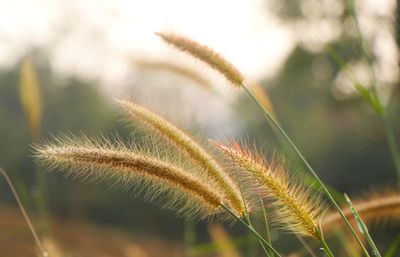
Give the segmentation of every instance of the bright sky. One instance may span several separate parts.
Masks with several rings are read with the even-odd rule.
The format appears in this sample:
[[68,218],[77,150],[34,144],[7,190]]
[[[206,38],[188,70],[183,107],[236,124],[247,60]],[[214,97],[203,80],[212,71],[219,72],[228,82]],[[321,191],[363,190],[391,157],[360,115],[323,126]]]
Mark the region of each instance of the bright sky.
[[50,55],[51,64],[56,71],[66,75],[76,74],[91,78],[99,76],[112,83],[125,76],[130,69],[132,57],[147,55],[156,56],[167,54],[166,47],[153,33],[157,31],[172,31],[186,35],[211,46],[232,62],[250,78],[257,78],[274,74],[290,51],[294,44],[293,33],[282,25],[268,12],[266,2],[259,0],[252,1],[244,0],[206,0],[198,1],[176,0],[115,1],[97,0],[35,0],[0,0],[0,65],[8,66],[13,64],[32,47],[46,47]]
[[[344,10],[337,0],[301,0],[301,8],[307,19],[296,24],[284,24],[268,9],[271,2],[279,3],[279,0],[112,0],[0,0],[0,69],[10,67],[19,62],[20,58],[35,48],[45,49],[52,69],[60,76],[77,76],[89,79],[98,79],[106,86],[113,89],[124,86],[139,78],[132,60],[145,57],[164,60],[171,59],[179,62],[182,57],[163,43],[153,32],[162,31],[180,33],[212,47],[233,63],[250,80],[259,80],[273,76],[279,69],[295,45],[300,42],[311,50],[321,51],[323,44],[339,36],[343,28],[338,19]],[[373,48],[378,57],[377,68],[380,81],[391,83],[398,78],[398,54],[390,26],[394,11],[395,0],[357,0],[357,9],[363,31],[366,36],[375,35],[377,39]],[[154,89],[163,97],[155,101],[163,102],[170,88],[161,93],[160,77],[155,81],[140,74],[141,83],[147,86],[143,90],[143,94],[155,83]],[[345,76],[339,76],[336,87],[341,95],[351,94],[352,87]],[[229,116],[220,111],[208,112],[205,123],[210,124],[210,118],[219,122],[224,117]],[[355,62],[354,71],[362,78],[365,74],[365,67]],[[191,99],[189,104],[194,105],[194,100],[198,101],[198,105],[203,105],[209,95],[192,100],[193,96],[182,99]],[[214,105],[208,104],[209,108],[218,109],[219,99]],[[204,107],[200,106],[198,110],[199,115],[205,115]],[[184,104],[178,103],[175,110],[180,110]],[[154,94],[148,97],[154,101]],[[135,91],[136,97],[140,91]]]
[[[319,20],[321,15],[330,16],[339,15],[344,9],[334,0],[302,0],[302,9],[311,22],[289,27],[281,23],[268,9],[268,3],[277,0],[204,0],[200,1],[180,0],[110,0],[0,0],[0,67],[13,65],[27,52],[33,47],[46,48],[50,57],[50,62],[55,71],[65,75],[78,75],[89,78],[99,78],[108,83],[116,83],[131,72],[133,57],[151,56],[158,57],[170,54],[165,46],[153,33],[157,31],[170,31],[184,34],[210,46],[221,53],[243,72],[249,79],[257,79],[271,76],[277,71],[298,40],[306,42],[317,49],[318,42],[329,41],[340,33],[340,25],[328,19]],[[377,51],[387,59],[384,71],[388,69],[387,62],[394,63],[393,44],[387,44],[390,30],[378,29],[382,25],[369,18],[375,16],[391,18],[395,4],[394,0],[363,0],[358,2],[360,19],[366,34],[380,32]]]

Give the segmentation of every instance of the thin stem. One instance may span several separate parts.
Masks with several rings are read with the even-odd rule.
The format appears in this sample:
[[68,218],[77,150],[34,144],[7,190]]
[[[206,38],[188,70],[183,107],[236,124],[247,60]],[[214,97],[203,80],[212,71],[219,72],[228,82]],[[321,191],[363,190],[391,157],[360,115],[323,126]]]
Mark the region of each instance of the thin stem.
[[344,193],[345,198],[348,203],[350,207],[354,217],[357,223],[359,231],[364,235],[367,240],[368,243],[372,250],[373,255],[377,257],[381,257],[381,255],[376,245],[372,239],[368,231],[368,229],[364,222],[361,219],[357,211],[354,207],[349,197],[345,194]]
[[282,136],[284,140],[288,142],[291,147],[296,153],[307,168],[319,184],[324,192],[338,212],[342,219],[350,230],[353,235],[357,240],[358,244],[360,245],[364,253],[367,257],[371,257],[368,252],[362,243],[360,239],[347,219],[341,210],[339,206],[327,188],[305,158],[300,151],[293,142],[283,129],[268,111],[258,102],[256,98],[248,89],[243,83],[242,86],[245,91],[249,96],[263,111],[265,116],[279,136]]
[[235,214],[227,207],[225,205],[221,204],[222,207],[230,214],[234,217],[246,227],[260,240],[271,250],[273,251],[276,256],[281,257],[282,257],[277,250],[276,250],[255,230],[252,226],[248,224]]
[[[375,99],[381,107],[382,105],[378,95],[377,86],[377,82],[372,55],[364,38],[361,29],[357,16],[353,0],[346,0],[346,6],[349,13],[352,18],[353,18],[358,35],[358,39],[361,51],[361,52],[367,63],[372,77],[372,90],[375,95]],[[386,136],[388,141],[389,147],[390,152],[397,172],[398,180],[400,180],[400,153],[397,145],[395,139],[394,133],[392,128],[391,128],[389,120],[386,113],[383,108],[379,111],[375,108],[378,114],[382,119]]]
[[334,257],[333,253],[332,252],[327,244],[320,231],[318,231],[318,239],[326,254],[330,257]]
[[[270,244],[272,245],[271,239],[269,226],[268,221],[266,210],[262,199],[263,198],[259,197],[260,198],[261,206],[262,204],[263,215],[265,222],[266,235],[266,239],[269,243]],[[269,255],[272,257],[274,257],[274,255],[272,251],[269,251]]]
[[37,234],[29,217],[16,191],[10,178],[6,172],[0,166],[0,172],[3,176],[8,184],[16,201],[31,232],[34,238],[35,242],[43,256],[43,257],[47,257],[49,255],[48,254],[45,250]]
[[367,63],[371,73],[373,81],[372,85],[374,90],[376,90],[376,81],[377,81],[375,73],[373,67],[373,60],[372,56],[369,51],[366,41],[364,39],[359,22],[357,16],[353,0],[346,0],[346,5],[348,12],[353,19],[354,21],[355,27],[357,31],[358,37],[358,42],[360,46],[361,52]]
[[[241,196],[242,199],[244,204],[245,212],[244,216],[249,225],[249,226],[253,227],[249,214],[245,198],[244,197],[244,196],[240,180],[237,172],[235,172],[236,179],[238,184]],[[262,242],[259,238],[257,238],[264,251],[267,255],[269,257],[274,257],[270,255],[268,250],[267,250]]]

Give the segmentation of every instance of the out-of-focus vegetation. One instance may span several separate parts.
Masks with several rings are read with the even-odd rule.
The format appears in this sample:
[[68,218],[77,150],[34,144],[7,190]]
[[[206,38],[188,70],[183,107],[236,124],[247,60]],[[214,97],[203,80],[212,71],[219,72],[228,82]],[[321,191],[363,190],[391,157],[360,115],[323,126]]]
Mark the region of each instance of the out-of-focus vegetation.
[[[339,191],[357,195],[373,186],[394,186],[397,179],[394,165],[390,156],[381,120],[357,93],[345,94],[336,86],[342,69],[328,52],[332,48],[348,63],[364,62],[358,39],[351,34],[353,30],[344,28],[340,36],[324,45],[318,51],[300,43],[293,51],[280,71],[274,78],[259,82],[268,95],[278,119],[327,184]],[[109,190],[100,185],[82,185],[56,174],[49,174],[34,165],[30,146],[32,142],[31,132],[21,103],[19,90],[21,71],[19,65],[0,72],[0,164],[14,180],[26,206],[34,214],[37,208],[33,200],[38,187],[33,170],[47,174],[47,194],[50,216],[72,220],[84,220],[103,225],[116,227],[138,235],[153,234],[173,240],[180,240],[183,236],[183,221],[169,212],[160,211],[157,206],[146,204],[139,199],[123,193]],[[61,79],[50,70],[44,57],[33,54],[32,60],[37,74],[41,98],[42,118],[40,126],[41,136],[47,138],[60,132],[78,135],[82,133],[89,136],[102,134],[109,135],[117,131],[119,135],[130,137],[131,130],[122,123],[108,94],[94,81],[83,81],[78,78]],[[241,96],[232,106],[236,114],[235,118],[242,127],[238,136],[252,141],[271,150],[279,148],[277,141],[261,113],[249,99]],[[391,100],[388,109],[398,145],[400,141],[399,96],[398,84],[388,86],[391,90]],[[297,22],[307,18],[299,5],[292,1],[281,1],[276,10],[287,22]],[[380,245],[388,247],[400,230],[396,224],[382,229],[378,228],[372,231]],[[13,199],[5,183],[0,179],[0,215],[4,205],[13,205]],[[203,222],[196,226],[197,244],[209,241]],[[342,26],[348,26],[349,14],[344,11],[337,18]],[[192,252],[208,253],[213,247],[194,247]],[[293,249],[300,246],[294,237],[289,236],[285,243],[294,245]],[[236,238],[237,245],[246,248],[242,238]],[[224,235],[214,228],[212,237]],[[372,45],[374,38],[368,38],[367,43]],[[272,230],[273,241],[278,235]],[[284,247],[279,242],[277,248]],[[400,37],[397,29],[397,40]]]

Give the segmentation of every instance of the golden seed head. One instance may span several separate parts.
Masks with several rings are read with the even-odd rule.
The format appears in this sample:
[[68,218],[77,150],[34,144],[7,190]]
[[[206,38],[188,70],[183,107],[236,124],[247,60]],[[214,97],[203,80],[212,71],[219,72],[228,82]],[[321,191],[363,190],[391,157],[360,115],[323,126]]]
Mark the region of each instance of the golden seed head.
[[284,165],[280,162],[267,164],[261,156],[252,152],[249,148],[240,146],[239,144],[233,142],[228,145],[224,145],[219,143],[214,143],[218,149],[219,149],[234,162],[235,165],[243,170],[250,178],[256,189],[260,190],[260,195],[271,203],[275,208],[275,213],[277,221],[285,225],[285,227],[293,232],[318,238],[319,224],[322,209],[320,201],[317,197],[312,195],[304,185],[290,181],[285,171]]
[[155,33],[166,42],[172,45],[178,49],[189,54],[195,58],[200,60],[219,72],[229,81],[236,87],[241,87],[243,83],[244,79],[241,73],[229,62],[223,57],[208,47],[190,39],[175,34],[165,33]]
[[158,115],[141,106],[128,101],[119,100],[118,102],[127,115],[138,121],[143,125],[157,134],[167,142],[175,147],[179,151],[183,153],[187,157],[194,163],[200,167],[202,172],[198,175],[204,177],[203,181],[210,181],[214,183],[217,190],[219,190],[224,193],[225,199],[224,203],[231,207],[236,214],[240,216],[244,215],[246,209],[238,187],[218,163],[204,148],[188,135],[174,125]]
[[125,146],[120,142],[115,146],[105,139],[95,142],[86,138],[79,139],[75,138],[57,138],[55,143],[36,146],[36,155],[42,164],[55,168],[59,168],[66,169],[67,174],[71,175],[85,181],[94,182],[111,182],[111,186],[123,187],[127,189],[133,188],[139,191],[144,191],[146,196],[151,200],[160,196],[167,203],[164,205],[179,208],[181,212],[193,214],[201,217],[205,217],[219,213],[223,211],[220,206],[223,201],[223,197],[218,190],[214,189],[188,172],[173,164],[163,160],[141,152],[136,149],[132,150]]

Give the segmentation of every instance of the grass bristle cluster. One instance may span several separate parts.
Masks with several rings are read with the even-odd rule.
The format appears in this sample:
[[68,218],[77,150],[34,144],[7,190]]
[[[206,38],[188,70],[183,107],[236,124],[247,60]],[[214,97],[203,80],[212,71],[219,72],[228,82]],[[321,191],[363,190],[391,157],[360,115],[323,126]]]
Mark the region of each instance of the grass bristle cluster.
[[[352,202],[355,208],[364,222],[369,223],[382,223],[390,221],[400,221],[400,189],[384,189],[382,190],[378,190],[365,194],[365,196],[359,199],[356,199]],[[322,227],[327,231],[331,231],[336,227],[344,225],[343,221],[340,217],[336,212],[333,211],[327,214],[326,214],[321,223]],[[343,212],[347,219],[351,221],[351,222],[355,222],[354,217],[350,209],[348,208],[343,208]]]
[[175,147],[179,151],[181,152],[193,162],[201,168],[201,172],[200,176],[205,178],[204,181],[210,181],[214,182],[216,189],[224,193],[225,204],[230,207],[239,216],[243,216],[246,210],[240,191],[237,186],[214,158],[199,144],[184,132],[163,118],[147,109],[141,106],[128,101],[119,100],[118,103],[130,118],[140,122],[144,126],[157,134],[167,142]]
[[243,83],[244,79],[242,75],[237,68],[236,68],[222,56],[214,51],[210,48],[195,41],[179,35],[168,33],[160,33],[155,33],[166,42],[170,44],[180,50],[189,54],[195,58],[207,64],[212,68],[219,72],[229,81],[236,87],[241,87]]
[[128,147],[118,140],[113,144],[107,139],[90,140],[86,138],[61,137],[55,138],[54,143],[47,143],[35,146],[36,155],[42,164],[56,170],[63,169],[67,174],[84,181],[93,182],[105,182],[114,187],[121,187],[126,190],[132,188],[139,192],[144,192],[147,199],[151,201],[157,198],[161,199],[165,206],[178,209],[178,213],[183,213],[202,218],[222,212],[221,204],[224,196],[218,191],[196,177],[191,173],[178,166],[155,155],[150,154],[149,150],[142,151]]
[[214,143],[226,156],[230,158],[235,165],[248,174],[253,184],[255,189],[259,191],[260,196],[271,203],[274,208],[275,216],[276,221],[284,225],[289,230],[293,232],[318,238],[319,228],[319,223],[321,216],[322,205],[320,199],[316,196],[312,195],[310,191],[304,186],[291,180],[286,174],[284,165],[280,162],[270,163],[267,164],[260,154],[254,154],[249,148],[241,146],[234,142],[227,145],[218,143]]

